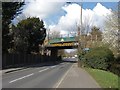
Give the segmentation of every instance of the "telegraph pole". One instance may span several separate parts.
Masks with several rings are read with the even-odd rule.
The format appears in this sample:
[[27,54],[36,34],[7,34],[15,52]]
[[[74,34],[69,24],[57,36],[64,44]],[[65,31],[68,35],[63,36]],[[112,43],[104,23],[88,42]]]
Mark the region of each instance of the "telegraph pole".
[[49,37],[50,31],[50,29],[48,29],[48,42],[49,44],[50,35]]
[[81,8],[80,12],[81,10],[80,15],[80,26],[81,24],[80,29],[80,34],[81,36],[82,28],[82,0],[81,2]]
[[81,39],[82,31],[82,0],[81,2],[80,15],[80,26],[78,26],[78,44],[79,42],[78,49],[80,53],[81,44],[80,46],[81,43]]
[[[78,25],[78,55],[80,53],[82,49],[81,44],[81,36],[82,32],[81,34],[82,30],[82,0],[81,0],[81,4],[80,13],[80,28]],[[81,65],[81,63],[79,59],[78,61],[78,67],[82,66]]]
[[80,42],[81,38],[80,35],[81,37],[82,27],[82,2],[81,0],[81,4],[80,13],[80,24],[78,26],[78,38],[79,48],[80,50]]

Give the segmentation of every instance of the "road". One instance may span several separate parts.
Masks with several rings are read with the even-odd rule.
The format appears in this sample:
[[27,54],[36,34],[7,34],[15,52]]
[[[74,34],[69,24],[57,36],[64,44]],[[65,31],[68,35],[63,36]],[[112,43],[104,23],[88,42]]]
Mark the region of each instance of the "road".
[[19,71],[11,73],[5,74],[2,76],[2,87],[5,88],[56,88],[57,85],[64,75],[69,69],[72,65],[74,63],[68,62],[64,62],[56,65],[51,65],[39,67],[40,66],[35,67],[31,67],[24,70]]

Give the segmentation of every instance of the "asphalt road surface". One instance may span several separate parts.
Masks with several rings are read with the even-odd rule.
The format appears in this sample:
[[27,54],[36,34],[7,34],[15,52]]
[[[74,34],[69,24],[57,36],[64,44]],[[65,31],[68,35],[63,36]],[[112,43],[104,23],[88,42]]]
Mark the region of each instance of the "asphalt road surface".
[[2,88],[56,88],[56,86],[62,78],[64,75],[69,69],[72,65],[74,63],[68,62],[64,62],[56,65],[51,65],[39,67],[39,66],[27,68],[27,69],[11,73],[5,74],[2,76]]

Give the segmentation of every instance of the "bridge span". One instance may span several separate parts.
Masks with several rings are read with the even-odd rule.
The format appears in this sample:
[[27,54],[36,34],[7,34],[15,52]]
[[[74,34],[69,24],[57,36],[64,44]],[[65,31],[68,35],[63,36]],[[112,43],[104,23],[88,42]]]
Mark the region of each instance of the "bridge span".
[[48,53],[50,50],[50,55],[54,57],[57,56],[58,50],[61,49],[73,49],[78,48],[78,41],[76,37],[64,37],[60,38],[56,38],[48,40],[46,44],[45,43],[45,48],[47,51]]

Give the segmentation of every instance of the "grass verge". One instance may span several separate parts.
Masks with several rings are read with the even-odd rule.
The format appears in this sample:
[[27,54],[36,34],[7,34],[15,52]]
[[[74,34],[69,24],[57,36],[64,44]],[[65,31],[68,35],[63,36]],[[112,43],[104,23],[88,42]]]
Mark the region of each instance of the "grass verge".
[[110,72],[96,69],[89,68],[85,68],[85,69],[89,74],[90,72],[90,74],[97,82],[102,88],[119,88],[118,85],[119,84],[118,81],[119,83],[118,78],[120,78],[120,77],[119,77],[116,75]]

